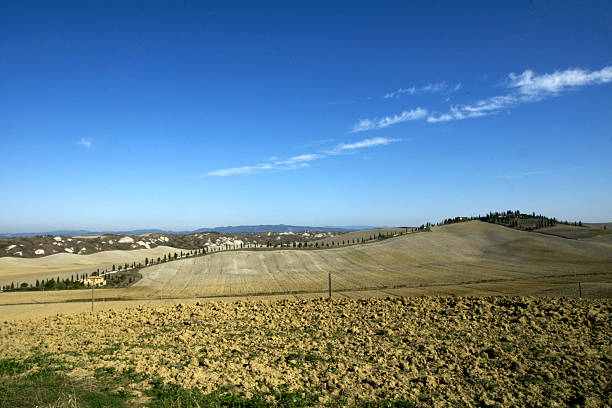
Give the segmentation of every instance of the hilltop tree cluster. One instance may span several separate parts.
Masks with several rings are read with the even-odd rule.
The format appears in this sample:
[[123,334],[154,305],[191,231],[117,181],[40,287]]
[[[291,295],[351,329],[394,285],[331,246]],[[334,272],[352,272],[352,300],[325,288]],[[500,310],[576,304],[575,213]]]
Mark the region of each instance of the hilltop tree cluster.
[[560,221],[557,219],[544,216],[540,214],[536,215],[534,211],[530,214],[526,213],[522,213],[518,210],[509,210],[499,212],[497,211],[482,215],[467,217],[458,217],[446,219],[437,225],[444,225],[475,220],[496,224],[512,228],[529,231],[547,227],[551,227],[558,224],[571,225],[582,227],[582,221],[570,223],[567,221]]

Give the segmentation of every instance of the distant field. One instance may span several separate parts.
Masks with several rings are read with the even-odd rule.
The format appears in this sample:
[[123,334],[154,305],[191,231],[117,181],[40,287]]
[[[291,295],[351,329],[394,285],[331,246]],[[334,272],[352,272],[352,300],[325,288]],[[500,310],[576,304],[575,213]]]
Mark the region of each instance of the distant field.
[[126,263],[143,262],[146,257],[150,258],[164,256],[171,252],[181,251],[182,249],[165,246],[160,246],[150,249],[120,250],[105,251],[87,255],[81,255],[65,253],[51,255],[38,258],[24,258],[0,257],[0,286],[20,282],[34,283],[38,279],[47,279],[59,277],[62,279],[69,278],[74,274],[90,273],[98,268],[102,269],[111,268],[113,264],[117,265]]
[[[457,295],[496,295],[578,296],[578,282],[582,283],[583,295],[591,297],[612,297],[612,241],[595,240],[608,235],[582,240],[568,239],[550,235],[521,231],[482,222],[475,221],[432,228],[432,232],[419,232],[367,244],[315,250],[249,250],[214,253],[200,257],[183,259],[142,269],[143,279],[128,289],[100,289],[95,291],[101,307],[127,307],[142,303],[175,302],[181,299],[232,297],[250,297],[259,295],[298,296],[325,295],[328,283],[328,272],[332,274],[333,291],[339,296],[397,296],[450,294]],[[66,291],[9,293],[0,294],[0,317],[25,317],[29,314],[88,310],[89,290]]]
[[585,225],[589,227],[599,229],[603,229],[605,225],[606,229],[606,230],[610,230],[612,227],[612,222],[605,222],[603,223],[583,223],[583,225]]
[[381,234],[386,237],[399,235],[407,232],[411,232],[413,228],[409,227],[403,228],[389,228],[355,231],[339,234],[333,237],[329,237],[313,241],[311,245],[315,244],[315,243],[332,245],[332,241],[337,246],[339,242],[340,245],[352,244],[354,240],[356,243],[357,241],[375,239]]
[[612,244],[564,239],[558,237],[515,230],[480,222],[470,222],[434,228],[432,232],[415,233],[370,244],[315,251],[285,251],[279,250],[260,252],[244,251],[221,253],[154,266],[143,270],[143,278],[133,288],[157,290],[161,288],[170,296],[217,295],[243,295],[247,294],[320,291],[326,289],[328,273],[332,273],[334,287],[338,290],[352,290],[369,288],[429,285],[554,276],[567,274],[612,272]]
[[558,224],[556,226],[540,228],[534,231],[543,234],[547,234],[572,239],[583,239],[595,237],[597,236],[610,234],[611,232],[607,230],[592,228],[584,226],[583,227],[570,225]]

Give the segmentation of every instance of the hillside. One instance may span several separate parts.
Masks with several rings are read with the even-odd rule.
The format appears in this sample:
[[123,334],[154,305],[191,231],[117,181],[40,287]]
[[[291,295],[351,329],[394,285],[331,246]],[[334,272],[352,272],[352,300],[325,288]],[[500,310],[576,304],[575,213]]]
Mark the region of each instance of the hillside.
[[305,242],[335,236],[335,233],[327,231],[311,231],[295,232],[289,231],[287,232],[275,232],[230,234],[215,232],[205,232],[189,234],[165,234],[155,233],[139,235],[116,235],[110,234],[94,236],[42,236],[15,238],[0,238],[0,257],[18,257],[25,258],[42,257],[54,254],[67,253],[84,255],[113,250],[124,250],[149,249],[164,246],[193,250],[206,248],[213,250],[223,249],[229,246],[234,247],[253,245],[261,246],[270,245],[286,245],[295,242]]
[[570,239],[587,239],[602,236],[606,236],[612,233],[611,231],[598,228],[593,228],[585,225],[583,226],[577,226],[571,225],[560,224],[552,226],[538,229],[534,232],[552,235]]
[[111,269],[112,265],[122,265],[126,263],[141,262],[147,257],[150,259],[181,251],[181,249],[164,245],[160,245],[150,249],[144,248],[127,251],[121,250],[114,250],[104,251],[92,254],[84,254],[80,255],[68,253],[57,253],[52,255],[35,258],[5,257],[0,258],[0,287],[11,283],[28,282],[32,284],[37,280],[61,277],[63,279],[78,274],[91,273],[97,269]]
[[[328,273],[332,274],[333,291],[342,297],[370,297],[444,295],[480,296],[484,295],[539,296],[565,296],[612,297],[612,241],[599,239],[608,235],[579,240],[517,230],[477,221],[432,227],[431,232],[421,232],[349,246],[320,249],[270,249],[217,252],[155,265],[140,269],[143,278],[130,288],[96,290],[96,308],[118,309],[146,304],[161,305],[195,301],[204,298],[229,300],[236,297],[249,298],[262,295],[264,299],[310,298],[327,295]],[[138,255],[133,261],[141,261],[146,256],[153,258],[152,251],[171,252],[179,249],[158,247],[131,251],[107,251],[89,255],[60,254],[36,259],[0,258],[0,269],[20,282],[36,279],[38,274],[53,278],[62,268],[69,278],[72,271],[94,267],[77,262],[87,260],[100,263],[116,262],[113,257]],[[6,319],[22,319],[30,316],[85,311],[90,310],[91,290],[79,290],[42,292],[34,291],[3,293],[0,314]],[[46,261],[56,259],[70,263],[52,265]]]
[[163,290],[170,296],[199,296],[321,291],[327,287],[327,275],[332,272],[334,288],[341,290],[445,284],[543,278],[544,277],[600,273],[612,270],[612,247],[611,243],[563,239],[559,237],[516,230],[476,221],[433,228],[432,232],[412,234],[368,244],[314,251],[284,251],[278,250],[261,252],[243,251],[215,254],[158,265],[142,270],[143,278],[133,289]]
[[601,222],[599,223],[584,223],[584,225],[590,227],[590,228],[603,229],[609,230],[612,229],[612,222]]

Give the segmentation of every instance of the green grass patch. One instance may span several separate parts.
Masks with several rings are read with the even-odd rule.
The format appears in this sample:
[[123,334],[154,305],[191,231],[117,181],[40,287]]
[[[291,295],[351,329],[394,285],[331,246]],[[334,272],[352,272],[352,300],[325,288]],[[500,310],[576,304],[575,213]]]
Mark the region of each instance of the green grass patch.
[[12,408],[42,406],[72,406],[98,408],[109,407],[127,407],[126,401],[130,396],[124,393],[103,393],[74,382],[67,378],[64,373],[44,368],[25,375],[0,377],[0,407]]
[[[322,404],[318,401],[319,394],[314,392],[291,391],[280,391],[268,394],[256,394],[248,398],[242,394],[236,394],[226,390],[204,395],[200,390],[189,390],[175,384],[168,384],[164,385],[162,380],[158,379],[152,382],[153,388],[147,393],[151,399],[149,407],[156,408],[171,408],[206,407],[223,408],[227,407],[246,408],[280,407],[291,408],[318,406]],[[364,403],[358,403],[354,406],[365,408],[412,408],[416,406],[412,403],[407,401],[384,400]],[[333,400],[324,405],[331,407],[346,406],[346,401]]]
[[[198,390],[189,390],[175,384],[170,384],[164,385],[161,380],[152,381],[153,389],[147,393],[152,399],[150,403],[150,407],[155,408],[164,408],[179,407],[183,408],[194,407],[230,407],[241,408],[282,407],[292,408],[313,406],[318,403],[318,396],[311,394],[304,394],[301,392],[295,392],[283,391],[271,394],[256,394],[248,398],[243,395],[232,394],[226,391],[221,391],[209,394],[204,394]],[[268,402],[268,396],[273,396],[275,400]]]
[[396,400],[384,400],[382,401],[370,402],[361,404],[357,404],[357,407],[364,408],[413,408],[417,406],[413,403],[408,401]]
[[71,406],[99,408],[106,407],[127,407],[126,401],[131,397],[126,393],[102,392],[96,384],[86,384],[69,379],[63,371],[67,369],[65,365],[47,355],[37,354],[23,361],[8,359],[0,359],[0,408],[47,406]]
[[0,376],[14,376],[22,373],[28,370],[31,366],[31,364],[22,361],[11,359],[0,359]]

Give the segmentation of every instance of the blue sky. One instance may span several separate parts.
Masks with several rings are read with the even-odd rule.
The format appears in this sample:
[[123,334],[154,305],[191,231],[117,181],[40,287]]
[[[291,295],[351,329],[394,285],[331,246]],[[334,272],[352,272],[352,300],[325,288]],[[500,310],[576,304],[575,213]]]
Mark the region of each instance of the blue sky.
[[500,209],[518,209],[571,220],[612,221],[612,2],[568,2],[406,2],[250,2],[230,4],[197,2],[0,2],[0,85],[1,191],[0,232],[39,231],[62,228],[105,229],[157,228],[186,229],[208,226],[275,223],[307,225],[413,225],[459,215],[472,215]]

